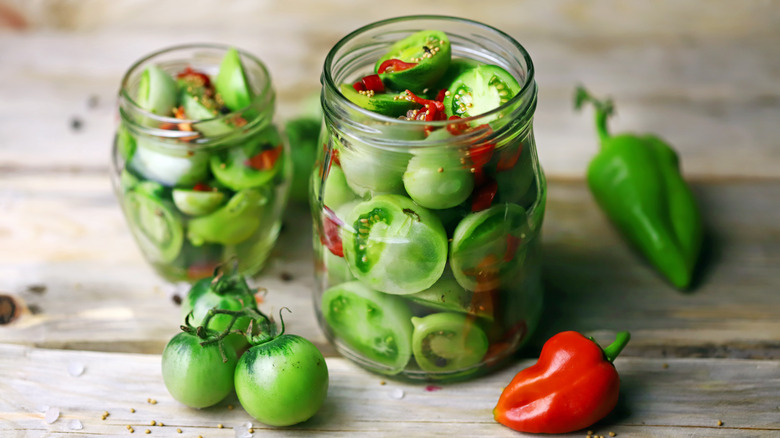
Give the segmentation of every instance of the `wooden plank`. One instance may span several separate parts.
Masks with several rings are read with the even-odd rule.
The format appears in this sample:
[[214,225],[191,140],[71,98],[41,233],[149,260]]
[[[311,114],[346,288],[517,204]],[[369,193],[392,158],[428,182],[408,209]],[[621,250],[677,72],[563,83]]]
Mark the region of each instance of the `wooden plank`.
[[[707,219],[710,237],[698,286],[687,294],[672,289],[620,239],[597,208],[582,183],[553,180],[549,182],[548,208],[543,229],[544,276],[546,287],[547,313],[528,353],[532,356],[546,338],[559,331],[572,329],[607,338],[617,330],[631,330],[634,337],[625,354],[641,356],[780,358],[780,280],[776,268],[780,259],[780,183],[774,181],[695,184],[694,189]],[[101,173],[63,174],[12,173],[0,175],[0,291],[22,299],[37,312],[0,329],[0,342],[55,348],[159,353],[178,325],[178,309],[171,299],[174,287],[159,279],[142,259],[126,227],[106,176]],[[294,312],[286,320],[291,331],[308,336],[329,355],[335,354],[316,324],[310,293],[314,283],[308,206],[292,204],[285,220],[285,229],[266,270],[252,282],[269,290],[263,310],[274,313],[284,305]],[[45,287],[43,294],[35,286]]]
[[[504,386],[515,373],[534,361],[523,360],[497,373],[469,382],[434,386],[399,382],[366,372],[343,359],[328,358],[330,385],[328,397],[321,411],[308,422],[288,428],[272,428],[261,425],[246,414],[234,395],[212,408],[196,410],[183,407],[168,395],[161,378],[160,357],[155,355],[48,350],[0,344],[0,386],[4,395],[0,401],[0,432],[4,437],[75,436],[128,436],[126,426],[131,424],[137,434],[149,428],[153,435],[173,436],[175,428],[181,428],[186,436],[243,436],[235,430],[248,422],[253,422],[256,436],[297,436],[314,433],[329,436],[453,436],[523,436],[494,422],[491,412]],[[780,431],[780,419],[776,396],[780,390],[780,361],[689,359],[619,359],[615,363],[621,375],[621,402],[607,420],[589,429],[606,436],[610,430],[621,436],[643,437],[672,436],[774,436]],[[60,418],[51,425],[44,422],[44,407],[60,409]],[[80,420],[83,430],[70,430],[72,420]],[[70,371],[82,368],[84,373],[75,377]],[[158,402],[153,405],[146,402],[150,397]],[[165,426],[149,426],[152,420]],[[565,436],[584,436],[580,431]],[[101,419],[104,412],[110,413],[106,420]]]
[[[571,102],[574,87],[581,82],[600,95],[612,95],[618,104],[618,114],[613,122],[613,131],[655,132],[666,138],[679,150],[686,175],[693,178],[780,177],[780,167],[776,166],[780,89],[780,47],[776,44],[779,26],[778,8],[768,10],[756,3],[741,8],[705,7],[714,15],[691,20],[689,14],[702,4],[667,2],[664,8],[647,8],[637,1],[611,9],[602,5],[581,9],[563,1],[547,7],[540,1],[527,6],[553,25],[529,25],[529,14],[501,14],[502,7],[477,9],[484,12],[472,14],[474,6],[459,5],[451,12],[492,22],[525,44],[535,61],[540,92],[535,124],[541,162],[550,176],[582,178],[586,164],[598,148],[590,114],[575,114]],[[246,48],[268,63],[278,93],[279,120],[298,114],[305,99],[318,91],[322,62],[331,46],[342,36],[372,19],[372,14],[328,19],[354,3],[329,4],[324,14],[305,14],[283,7],[258,6],[226,29],[207,17],[202,8],[185,8],[190,15],[180,27],[162,26],[169,14],[180,10],[155,3],[157,24],[139,30],[135,22],[111,26],[127,13],[144,9],[135,3],[111,7],[73,7],[74,22],[25,33],[4,33],[0,112],[0,171],[15,168],[105,170],[115,123],[115,100],[122,74],[138,58],[166,46],[197,41],[223,42]],[[49,23],[48,10],[30,13]],[[716,18],[729,13],[726,28]],[[81,121],[81,129],[71,129],[72,119]],[[91,32],[74,32],[81,26],[90,26]],[[752,31],[743,24],[748,22],[756,26]],[[603,26],[608,21],[620,26]]]

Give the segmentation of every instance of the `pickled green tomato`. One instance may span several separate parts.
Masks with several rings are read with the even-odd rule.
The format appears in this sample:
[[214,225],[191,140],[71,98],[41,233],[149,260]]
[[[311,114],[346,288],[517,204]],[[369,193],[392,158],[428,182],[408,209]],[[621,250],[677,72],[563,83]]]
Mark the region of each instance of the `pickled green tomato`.
[[341,234],[344,254],[355,277],[370,287],[379,291],[394,294],[411,294],[428,288],[438,280],[444,270],[447,260],[447,237],[444,229],[438,218],[426,209],[417,205],[408,198],[400,195],[381,195],[357,204],[347,216]]
[[387,151],[360,144],[356,144],[350,146],[338,145],[340,164],[348,185],[359,196],[382,194],[398,194],[403,192],[403,176],[410,158],[409,153],[398,151]]
[[260,226],[262,213],[269,199],[263,190],[246,189],[238,192],[222,207],[210,214],[190,219],[187,236],[192,243],[197,246],[205,242],[218,243],[229,245],[238,244],[249,238]]
[[192,334],[182,332],[173,337],[166,346],[162,355],[162,373],[164,384],[174,399],[187,406],[195,408],[203,408],[214,405],[229,395],[234,390],[234,373],[237,362],[236,351],[226,345],[224,350],[227,361],[223,363],[223,358],[218,345],[215,343],[204,346],[199,345],[204,340]]
[[137,105],[145,110],[157,115],[169,116],[176,104],[177,98],[177,88],[176,83],[170,75],[159,67],[150,64],[144,71],[141,76],[138,87],[135,102]]
[[412,354],[411,342],[413,327],[411,321],[412,315],[407,304],[402,298],[373,290],[359,281],[353,281],[331,287],[323,293],[321,309],[323,317],[334,336],[349,348],[380,367],[380,371],[390,375],[397,374],[405,368]]
[[165,201],[155,194],[155,190],[149,190],[148,186],[157,184],[152,182],[143,182],[138,184],[124,196],[125,209],[132,227],[135,231],[134,235],[143,251],[152,261],[162,263],[169,263],[176,259],[181,250],[184,235],[182,222],[168,201]]
[[515,204],[497,204],[483,211],[466,216],[455,229],[450,246],[450,266],[458,283],[467,290],[482,292],[496,289],[514,272],[522,267],[525,255],[524,240],[530,236],[530,232],[525,209]]
[[252,98],[252,91],[249,85],[238,51],[234,48],[230,48],[225,54],[221,63],[219,69],[215,83],[216,92],[221,96],[224,103],[231,111],[238,111],[250,105]]
[[[451,47],[448,36],[443,32],[434,30],[422,30],[406,37],[393,44],[388,50],[376,63],[374,69],[389,88],[397,90],[409,89],[415,92],[420,92],[436,83],[445,73],[451,60]],[[397,70],[392,67],[380,71],[385,62],[396,59],[408,63],[415,63],[413,67],[402,70]]]
[[221,205],[225,197],[225,193],[218,191],[205,191],[185,189],[172,189],[172,198],[174,203],[179,210],[184,213],[191,216],[200,216],[211,213]]
[[[244,189],[262,186],[270,182],[277,174],[283,166],[283,156],[282,147],[282,139],[276,128],[270,127],[243,144],[231,147],[212,155],[210,159],[210,169],[218,181],[233,190],[238,191]],[[263,158],[262,154],[267,154],[267,159]]]
[[[481,115],[493,110],[506,103],[520,91],[520,85],[512,75],[499,66],[484,64],[480,64],[463,72],[453,81],[448,90],[449,94],[445,96],[443,103],[448,117],[453,115],[465,118]],[[484,123],[491,118],[480,118],[479,123]]]
[[[474,178],[469,168],[461,162],[461,154],[458,150],[447,148],[438,148],[434,150],[421,149],[415,152],[414,156],[410,159],[403,177],[404,186],[408,194],[417,204],[430,209],[445,209],[457,206],[469,198],[474,186]],[[429,134],[428,141],[444,140],[448,137],[452,137],[446,129],[440,129]]]
[[165,145],[145,140],[137,139],[135,151],[128,165],[130,169],[145,179],[156,181],[166,186],[193,186],[199,182],[206,180],[209,176],[209,155],[203,152],[177,151],[170,149],[165,149]]
[[432,314],[421,318],[415,317],[411,319],[414,326],[412,341],[413,353],[417,363],[422,370],[430,372],[442,372],[463,370],[479,364],[487,352],[489,344],[488,339],[484,331],[475,324],[474,318],[462,314],[442,312]]
[[451,272],[448,269],[437,282],[429,288],[423,291],[413,294],[404,296],[405,298],[429,308],[434,309],[468,314],[481,317],[490,320],[494,318],[492,306],[486,306],[474,292],[465,290],[455,279]]

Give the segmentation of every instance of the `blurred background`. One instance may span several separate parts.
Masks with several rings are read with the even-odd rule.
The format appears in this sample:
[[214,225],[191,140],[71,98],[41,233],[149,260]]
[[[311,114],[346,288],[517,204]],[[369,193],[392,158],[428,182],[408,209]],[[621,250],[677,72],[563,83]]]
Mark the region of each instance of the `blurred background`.
[[0,0],[0,168],[35,168],[46,167],[107,170],[109,147],[115,125],[115,98],[123,73],[134,61],[151,52],[170,45],[193,42],[218,42],[238,46],[259,56],[270,68],[278,94],[278,114],[281,119],[293,117],[319,88],[319,78],[326,53],[342,36],[372,21],[401,15],[440,14],[472,18],[503,30],[526,47],[534,60],[540,92],[535,126],[540,158],[549,178],[580,179],[596,145],[591,113],[577,114],[572,108],[573,89],[581,82],[597,95],[614,97],[618,112],[612,123],[613,131],[632,130],[658,133],[675,145],[683,160],[686,177],[700,179],[780,176],[780,141],[777,136],[780,117],[780,0],[660,0],[651,2],[640,0],[446,0],[373,2],[353,0],[312,1],[102,0]]

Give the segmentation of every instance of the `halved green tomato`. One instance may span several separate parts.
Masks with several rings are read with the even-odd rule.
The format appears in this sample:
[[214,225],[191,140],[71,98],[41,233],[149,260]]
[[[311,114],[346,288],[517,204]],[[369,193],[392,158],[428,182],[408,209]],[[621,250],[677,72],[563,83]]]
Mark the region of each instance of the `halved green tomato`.
[[234,48],[230,48],[223,57],[215,83],[216,92],[221,96],[224,103],[231,111],[238,111],[250,105],[252,98],[252,91],[249,85],[238,51]]
[[238,192],[222,207],[210,214],[189,220],[189,228],[187,236],[194,246],[198,246],[205,242],[219,243],[227,245],[233,245],[244,241],[252,235],[261,223],[262,211],[269,198],[259,190],[247,189]]
[[183,239],[183,228],[182,223],[170,204],[144,190],[138,189],[146,183],[141,183],[125,195],[125,210],[134,232],[135,237],[144,253],[152,262],[169,263],[176,259],[181,250]]
[[[415,93],[420,92],[436,83],[446,71],[450,63],[451,57],[451,47],[448,36],[443,32],[434,30],[423,30],[410,35],[394,43],[389,49],[377,62],[374,69],[380,76],[386,86],[399,91],[409,89]],[[409,64],[415,65],[408,68]]]
[[[457,116],[464,118],[481,115],[490,111],[506,103],[520,91],[521,87],[517,80],[507,71],[496,65],[480,64],[475,67],[465,71],[458,76],[450,86],[448,95],[444,98],[445,111],[448,117]],[[479,123],[485,123],[490,120],[480,120]]]
[[231,189],[236,191],[265,185],[277,174],[282,167],[284,152],[281,136],[276,128],[270,127],[244,144],[231,147],[212,155],[210,159],[210,168],[217,180]]
[[448,269],[437,282],[429,288],[423,291],[413,294],[404,297],[414,302],[433,309],[463,313],[477,316],[491,320],[494,318],[494,305],[487,294],[477,293],[470,291],[466,291],[455,279],[451,272]]
[[225,197],[224,192],[210,190],[208,191],[184,189],[173,189],[172,194],[173,202],[180,211],[188,215],[195,216],[200,216],[211,213],[221,205]]
[[412,340],[412,347],[416,362],[422,370],[432,372],[442,372],[466,370],[479,364],[487,352],[489,344],[488,338],[484,332],[475,322],[474,318],[462,314],[442,312],[432,314],[422,318],[415,317],[411,318],[414,329]]
[[364,109],[391,117],[405,116],[409,110],[420,108],[419,104],[410,99],[406,93],[393,93],[389,92],[372,94],[362,94],[354,89],[352,85],[348,84],[342,84],[340,89],[345,98]]
[[522,266],[525,256],[525,240],[531,237],[525,209],[515,204],[497,204],[485,210],[466,216],[455,229],[450,247],[450,266],[458,283],[467,290],[479,292],[488,292],[499,288],[507,277],[511,277],[511,273]]
[[170,115],[177,101],[177,89],[176,82],[171,75],[155,65],[149,65],[143,72],[140,79],[137,91],[136,100],[136,104],[145,110],[157,115],[165,116]]
[[412,354],[411,340],[412,334],[411,312],[401,298],[375,291],[358,281],[353,281],[328,288],[322,296],[322,314],[328,326],[337,340],[341,340],[348,348],[379,367],[379,371],[391,375],[401,372],[406,366]]
[[383,292],[402,295],[415,293],[428,288],[436,282],[443,273],[447,260],[447,237],[444,229],[438,218],[428,210],[417,205],[408,198],[400,195],[381,195],[357,204],[347,216],[341,234],[344,254],[355,277],[370,287]]

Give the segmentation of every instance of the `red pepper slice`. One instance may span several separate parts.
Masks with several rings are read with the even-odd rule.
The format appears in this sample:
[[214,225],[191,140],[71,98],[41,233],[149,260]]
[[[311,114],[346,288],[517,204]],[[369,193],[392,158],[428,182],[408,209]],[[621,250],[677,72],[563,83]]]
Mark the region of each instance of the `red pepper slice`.
[[490,207],[497,192],[497,184],[495,180],[489,180],[488,182],[481,186],[475,191],[473,200],[472,201],[472,212],[477,212],[485,210]]
[[339,257],[344,257],[343,246],[339,233],[340,228],[338,218],[332,210],[326,206],[323,207],[322,222],[323,226],[320,235],[320,242],[328,248],[331,253]]
[[272,169],[281,155],[282,151],[282,145],[279,145],[271,149],[264,150],[255,155],[244,162],[245,165],[261,171]]
[[370,90],[379,93],[386,91],[384,85],[378,74],[372,74],[374,75],[369,75],[362,78],[362,84],[365,90]]
[[366,89],[362,81],[356,81],[353,85],[353,88],[358,92],[363,91],[367,90]]
[[523,240],[522,238],[514,236],[510,234],[507,237],[507,247],[504,256],[504,261],[507,262],[511,261],[515,256],[519,247]]
[[618,399],[620,383],[618,373],[612,363],[631,338],[628,332],[618,332],[616,341],[604,349],[590,339],[576,332],[568,331],[553,336],[544,345],[537,363],[519,372],[502,393],[493,412],[495,421],[520,432],[560,434],[576,431],[590,426],[604,417],[615,407]]
[[435,99],[436,101],[443,102],[445,97],[448,90],[449,89],[441,89],[437,94],[437,95]]
[[210,191],[211,189],[207,184],[203,183],[197,183],[193,188],[194,191]]
[[468,152],[468,156],[470,160],[475,168],[481,168],[485,166],[489,162],[492,157],[495,147],[495,143],[484,143],[471,147]]
[[497,171],[502,171],[511,170],[515,166],[521,155],[523,150],[522,144],[511,150],[507,149],[503,149],[500,155],[499,160],[497,164]]
[[193,79],[198,81],[202,81],[202,85],[205,87],[209,87],[211,85],[209,76],[201,72],[194,70],[189,66],[177,75],[177,79]]
[[418,63],[408,63],[403,61],[399,59],[388,59],[380,64],[377,74],[399,72],[405,70],[415,67]]
[[[470,126],[466,123],[451,123],[447,125],[448,132],[455,136],[460,135],[466,131]],[[461,119],[461,117],[456,115],[451,115],[448,120],[452,121]]]

